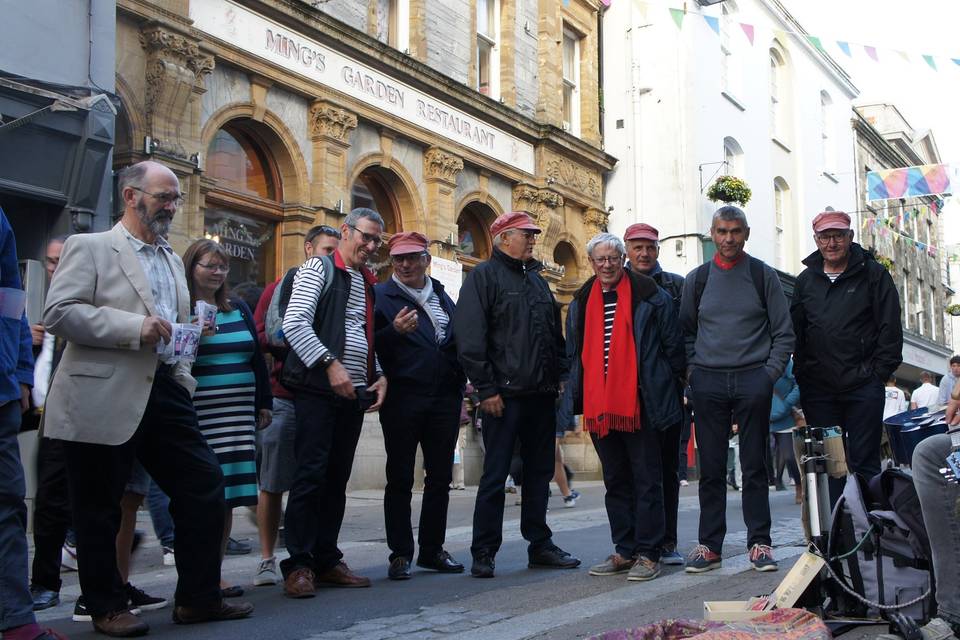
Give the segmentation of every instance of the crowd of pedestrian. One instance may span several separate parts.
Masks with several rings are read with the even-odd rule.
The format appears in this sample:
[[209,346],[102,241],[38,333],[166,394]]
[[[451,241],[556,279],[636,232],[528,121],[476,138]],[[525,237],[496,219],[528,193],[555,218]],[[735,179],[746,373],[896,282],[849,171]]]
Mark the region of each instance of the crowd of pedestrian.
[[[744,251],[751,232],[744,211],[729,205],[714,212],[710,232],[717,254],[684,278],[659,267],[659,231],[643,222],[629,227],[623,237],[600,232],[584,248],[594,274],[573,296],[565,319],[533,253],[541,230],[526,212],[504,213],[491,224],[492,256],[468,273],[455,304],[440,282],[428,275],[431,240],[418,232],[395,233],[387,243],[392,275],[381,283],[367,265],[383,244],[384,220],[373,209],[353,209],[338,228],[317,225],[304,237],[305,262],[266,287],[254,308],[229,291],[230,256],[214,240],[197,240],[179,257],[165,239],[183,195],[174,172],[152,161],[123,169],[118,180],[125,213],[112,230],[51,241],[46,258],[51,280],[41,326],[27,327],[22,310],[4,300],[0,427],[2,466],[0,616],[5,638],[52,638],[34,623],[32,609],[57,604],[59,551],[70,528],[74,530],[84,611],[97,631],[112,636],[143,635],[149,628],[135,613],[168,604],[128,582],[136,510],[153,487],[170,501],[172,557],[179,572],[172,619],[184,623],[244,618],[254,606],[235,600],[244,590],[220,579],[234,508],[256,505],[262,554],[253,584],[282,584],[286,597],[309,598],[321,587],[368,588],[372,581],[349,568],[338,545],[350,475],[365,413],[378,412],[386,451],[385,522],[390,580],[410,580],[413,565],[446,574],[467,569],[444,548],[448,502],[467,381],[482,418],[483,468],[474,508],[470,575],[492,579],[502,541],[504,489],[516,453],[522,465],[521,529],[531,567],[574,569],[581,561],[559,547],[546,520],[550,481],[557,479],[566,507],[577,501],[566,481],[559,440],[579,414],[601,461],[613,552],[590,575],[627,574],[628,581],[652,581],[668,563],[697,574],[721,567],[726,526],[728,440],[736,429],[749,560],[757,571],[777,570],[770,534],[769,482],[787,472],[801,490],[790,434],[799,419],[843,429],[851,470],[872,475],[880,470],[881,421],[892,394],[883,387],[901,361],[902,339],[898,293],[888,272],[854,241],[848,214],[831,210],[812,220],[817,250],[805,259],[790,305],[774,269]],[[32,389],[42,420],[33,577],[28,582],[23,479],[15,438]],[[692,421],[700,456],[698,543],[684,556],[678,546],[677,515]],[[0,216],[3,292],[19,290],[14,239],[8,223]],[[417,447],[423,451],[424,493],[416,542],[410,518]],[[278,562],[276,555],[281,520],[288,557]]]

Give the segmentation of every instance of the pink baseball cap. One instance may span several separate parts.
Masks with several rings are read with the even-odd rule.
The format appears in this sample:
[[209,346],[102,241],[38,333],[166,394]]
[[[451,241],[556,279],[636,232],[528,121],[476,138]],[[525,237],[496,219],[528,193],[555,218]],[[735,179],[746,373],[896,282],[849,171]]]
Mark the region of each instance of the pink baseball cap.
[[829,229],[850,230],[851,217],[843,211],[828,211],[819,213],[813,220],[812,225],[815,234]]
[[655,242],[659,242],[659,233],[657,229],[645,223],[636,223],[628,227],[624,235],[624,241],[635,240],[650,240]]
[[403,232],[392,235],[388,243],[390,256],[398,255],[418,253],[426,252],[429,244],[428,240],[424,235],[417,232]]
[[531,216],[525,212],[519,211],[514,211],[501,215],[495,219],[490,228],[491,235],[496,236],[501,233],[508,230],[527,230],[536,233],[541,233],[541,229],[535,225]]

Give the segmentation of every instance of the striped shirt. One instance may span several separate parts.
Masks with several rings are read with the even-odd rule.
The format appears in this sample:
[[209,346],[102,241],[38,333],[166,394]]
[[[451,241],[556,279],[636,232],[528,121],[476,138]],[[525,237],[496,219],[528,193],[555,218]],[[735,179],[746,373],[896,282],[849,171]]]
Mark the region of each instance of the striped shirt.
[[[169,260],[174,251],[164,237],[158,236],[154,244],[148,244],[133,236],[121,222],[120,227],[130,243],[148,281],[155,304],[157,315],[173,323],[177,321],[178,312],[177,295],[177,283]],[[170,364],[176,361],[175,357],[164,362]]]
[[[315,257],[308,260],[300,267],[296,274],[290,299],[283,320],[283,333],[290,346],[307,367],[313,367],[319,359],[329,351],[313,330],[313,321],[326,276],[321,258]],[[348,267],[346,271],[350,279],[350,289],[345,316],[345,345],[343,354],[336,354],[350,376],[355,386],[367,386],[367,357],[369,349],[366,336],[366,295],[363,276],[359,271]]]
[[608,366],[610,346],[613,328],[614,319],[618,296],[616,291],[603,291],[604,315],[604,372],[606,375]]
[[841,274],[843,273],[839,272],[834,273],[824,271],[825,274],[831,282],[831,283],[835,282]]
[[428,301],[429,310],[433,315],[437,322],[436,333],[436,339],[438,343],[442,342],[445,338],[447,329],[449,325],[449,317],[442,307],[440,303],[439,297],[436,292],[433,292]]

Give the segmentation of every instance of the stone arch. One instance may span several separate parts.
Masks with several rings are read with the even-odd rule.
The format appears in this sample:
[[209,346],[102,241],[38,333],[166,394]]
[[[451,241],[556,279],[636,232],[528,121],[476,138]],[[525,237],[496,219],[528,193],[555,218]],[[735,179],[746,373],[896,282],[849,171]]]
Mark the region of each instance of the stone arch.
[[474,202],[478,202],[491,208],[494,212],[496,217],[500,216],[506,211],[501,203],[488,192],[476,190],[468,193],[462,197],[456,205],[455,211],[460,212],[468,205]]
[[561,281],[561,285],[578,286],[584,279],[584,273],[586,261],[586,252],[578,250],[574,238],[565,233],[558,240],[553,249],[553,261],[565,269]]
[[492,223],[502,213],[489,198],[476,197],[462,199],[456,209],[458,236],[458,252],[462,262],[478,261],[487,259],[492,253],[494,242],[489,230]]
[[412,231],[426,232],[427,227],[422,204],[415,181],[409,171],[399,163],[387,158],[380,152],[363,155],[357,160],[347,178],[347,188],[352,190],[354,184],[365,171],[372,171],[387,187],[396,201],[395,206],[399,217],[394,222],[395,228],[391,231],[389,220],[387,232]]
[[201,132],[201,148],[205,153],[217,132],[229,122],[242,119],[248,121],[244,123],[259,134],[276,164],[280,175],[285,203],[306,203],[309,199],[309,177],[305,161],[296,138],[277,115],[269,110],[265,111],[261,119],[255,119],[255,105],[251,102],[232,104],[221,108],[208,119]]
[[123,148],[119,135],[115,135],[115,149],[136,154],[140,148],[136,141],[142,142],[147,130],[144,115],[145,111],[135,92],[122,75],[116,74],[116,85],[115,90],[120,99],[123,110],[118,116],[118,121],[123,118],[127,136],[127,140],[123,141],[127,148]]

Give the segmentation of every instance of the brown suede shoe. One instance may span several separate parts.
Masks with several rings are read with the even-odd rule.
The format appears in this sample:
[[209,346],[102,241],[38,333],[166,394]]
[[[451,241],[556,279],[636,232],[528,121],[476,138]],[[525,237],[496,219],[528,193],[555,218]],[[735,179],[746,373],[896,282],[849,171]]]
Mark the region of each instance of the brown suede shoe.
[[371,583],[369,578],[355,575],[344,562],[340,562],[336,566],[321,574],[316,576],[315,581],[316,586],[346,588],[357,588],[370,587]]
[[255,608],[251,603],[243,602],[237,602],[233,604],[229,604],[222,599],[219,604],[209,607],[200,607],[178,606],[174,607],[172,618],[176,624],[191,624],[212,621],[234,620],[249,617]]
[[288,575],[284,582],[284,594],[291,598],[310,598],[315,596],[315,586],[314,581],[315,577],[313,571],[307,568],[301,568],[295,570]]
[[125,610],[105,614],[102,616],[93,616],[92,621],[94,629],[99,632],[112,637],[132,637],[141,636],[147,634],[149,630],[149,626],[138,617]]

